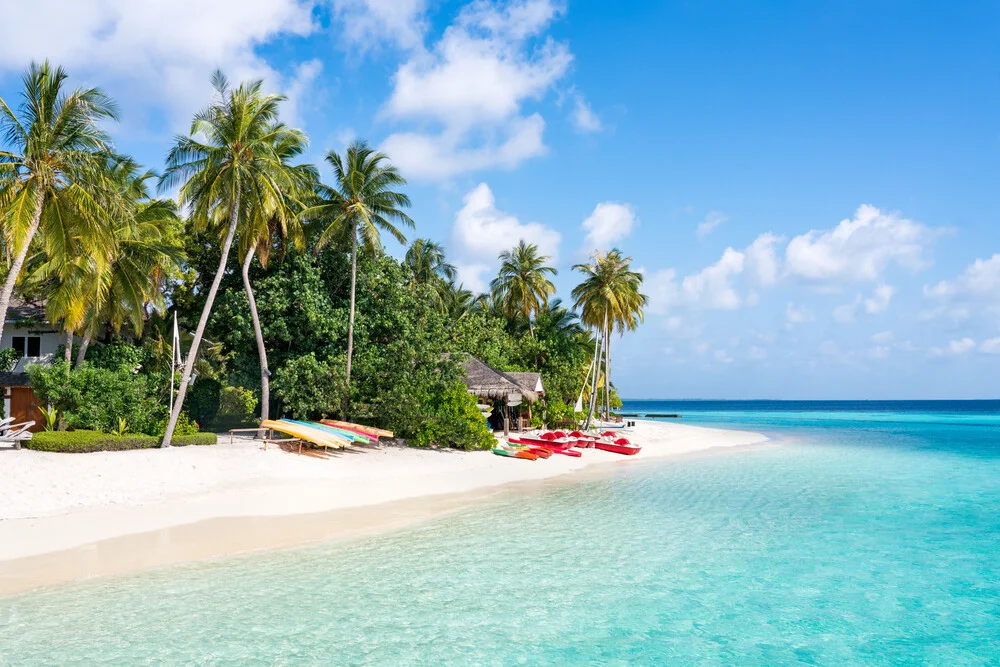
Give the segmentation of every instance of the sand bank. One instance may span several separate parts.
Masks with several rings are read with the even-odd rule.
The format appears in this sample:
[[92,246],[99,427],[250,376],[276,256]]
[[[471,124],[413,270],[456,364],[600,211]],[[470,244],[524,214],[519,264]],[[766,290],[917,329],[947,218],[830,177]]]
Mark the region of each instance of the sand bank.
[[709,449],[753,445],[767,439],[756,433],[640,421],[629,437],[644,447],[634,458],[588,449],[581,458],[558,456],[535,462],[497,457],[488,452],[431,451],[393,447],[348,451],[325,460],[291,454],[244,437],[215,446],[82,454],[59,454],[29,451],[0,451],[0,595],[81,577],[111,574],[167,564],[391,529],[473,503],[479,498],[511,492],[511,485],[561,477],[595,465],[676,456]]

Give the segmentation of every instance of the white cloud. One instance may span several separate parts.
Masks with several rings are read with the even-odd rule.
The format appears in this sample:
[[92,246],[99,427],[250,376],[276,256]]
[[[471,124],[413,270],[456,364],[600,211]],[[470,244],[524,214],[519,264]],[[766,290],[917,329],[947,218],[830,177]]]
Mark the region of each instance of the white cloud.
[[679,288],[676,282],[676,271],[672,269],[662,269],[653,273],[644,275],[643,288],[649,299],[649,309],[651,313],[661,314],[666,312],[672,307],[679,303]]
[[740,296],[731,283],[731,278],[742,273],[744,265],[744,254],[727,247],[718,262],[707,267],[697,274],[685,277],[681,284],[681,290],[686,300],[697,308],[712,309],[732,309],[739,308],[741,304]]
[[978,350],[982,353],[993,354],[1000,354],[1000,336],[995,338],[988,339],[980,343]]
[[[0,71],[21,71],[28,61],[47,58],[66,67],[78,85],[95,78],[126,107],[166,103],[174,124],[187,123],[192,112],[208,103],[210,92],[209,76],[215,68],[222,68],[233,82],[254,77],[266,78],[269,89],[283,89],[281,77],[255,51],[256,47],[281,36],[305,36],[315,29],[312,17],[314,0],[278,0],[248,3],[240,0],[147,2],[128,0],[79,0],[72,2],[41,0],[34,2],[5,3],[0,28]],[[38,25],[44,20],[45,39],[26,27]]]
[[795,306],[792,302],[788,302],[786,308],[786,322],[790,325],[799,324],[813,321],[815,318],[813,313],[807,306]]
[[876,287],[872,296],[864,301],[865,312],[869,314],[876,314],[882,312],[888,307],[889,303],[896,290],[891,286],[883,284]]
[[316,79],[322,71],[323,67],[322,62],[318,59],[313,59],[300,64],[297,68],[286,89],[287,100],[282,113],[283,119],[287,124],[298,127],[302,126],[301,107],[302,103],[308,99],[309,93]]
[[578,131],[585,133],[591,133],[601,131],[603,127],[599,117],[595,114],[582,95],[576,94],[574,97],[574,106],[572,114],[572,118],[574,125]]
[[746,250],[747,270],[754,275],[757,282],[763,286],[772,286],[777,282],[779,270],[779,261],[775,247],[783,238],[770,233],[765,233],[758,237]]
[[870,205],[861,205],[852,218],[841,221],[834,229],[825,231],[814,230],[794,238],[788,244],[785,254],[785,271],[789,276],[817,283],[829,283],[874,282],[879,280],[887,267],[893,263],[913,271],[925,268],[929,262],[924,256],[926,247],[941,233],[894,213],[885,213]]
[[950,341],[946,347],[933,347],[929,349],[929,354],[936,357],[953,356],[957,356],[965,354],[975,349],[976,345],[975,341],[970,338],[966,337],[964,338]]
[[586,232],[585,245],[588,250],[598,249],[603,250],[608,248],[616,242],[628,236],[637,222],[634,210],[629,204],[613,202],[604,202],[598,204],[592,213],[581,225]]
[[716,227],[730,219],[725,214],[719,211],[710,211],[701,222],[697,223],[696,234],[699,238],[703,238],[713,231]]
[[424,16],[427,4],[426,0],[332,0],[334,15],[343,23],[343,35],[349,43],[364,51],[381,42],[392,42],[405,50],[421,46],[427,25]]
[[878,333],[874,334],[870,337],[870,341],[876,344],[883,345],[892,342],[894,338],[893,331],[883,331]]
[[456,265],[460,270],[461,281],[471,289],[482,290],[484,286],[481,274],[495,265],[499,253],[512,247],[521,240],[538,245],[541,254],[551,257],[550,265],[555,261],[561,239],[559,232],[539,223],[522,223],[515,217],[500,211],[495,207],[495,198],[487,184],[482,183],[465,195],[463,207],[456,215],[452,233],[456,246]]
[[410,178],[440,179],[493,166],[512,167],[545,151],[542,140],[543,120],[538,114],[522,116],[523,102],[541,98],[566,72],[573,58],[566,44],[547,39],[532,48],[527,39],[540,35],[561,12],[563,7],[547,0],[521,0],[502,7],[483,2],[470,3],[430,50],[416,52],[395,71],[392,93],[384,111],[393,118],[426,121],[441,128],[437,131],[417,131],[390,135],[382,146]]
[[942,281],[933,286],[924,286],[924,293],[926,297],[943,300],[959,298],[994,300],[1000,295],[1000,252],[986,260],[977,259],[971,264],[955,279]]

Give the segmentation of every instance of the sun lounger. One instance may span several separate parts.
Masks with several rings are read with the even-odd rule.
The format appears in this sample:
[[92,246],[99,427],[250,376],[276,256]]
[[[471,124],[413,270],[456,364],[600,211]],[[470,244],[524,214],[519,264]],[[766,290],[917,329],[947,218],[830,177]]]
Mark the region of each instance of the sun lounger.
[[0,443],[9,444],[13,444],[16,449],[20,449],[20,442],[32,439],[32,434],[29,429],[36,424],[34,421],[28,421],[23,423],[6,425],[0,430]]

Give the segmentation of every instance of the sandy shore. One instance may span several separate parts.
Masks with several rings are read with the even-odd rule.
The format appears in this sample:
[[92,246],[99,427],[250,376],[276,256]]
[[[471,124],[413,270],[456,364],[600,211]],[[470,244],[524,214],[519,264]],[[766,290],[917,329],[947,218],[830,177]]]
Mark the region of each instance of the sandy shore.
[[463,506],[516,484],[555,478],[595,465],[676,456],[709,449],[753,445],[767,439],[756,433],[640,421],[629,437],[644,446],[639,455],[629,457],[588,449],[580,459],[561,456],[534,462],[500,458],[488,452],[429,451],[394,447],[348,451],[325,460],[291,454],[243,437],[215,446],[82,454],[58,454],[29,451],[0,451],[0,595],[82,577],[110,574],[166,564],[361,534],[396,527]]

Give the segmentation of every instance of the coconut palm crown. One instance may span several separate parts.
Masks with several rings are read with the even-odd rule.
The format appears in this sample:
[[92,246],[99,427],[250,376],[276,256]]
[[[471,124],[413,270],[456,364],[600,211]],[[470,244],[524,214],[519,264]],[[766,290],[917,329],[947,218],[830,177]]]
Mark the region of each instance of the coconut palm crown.
[[541,254],[537,246],[526,242],[522,238],[514,248],[500,253],[501,266],[498,275],[490,284],[490,295],[501,311],[509,318],[521,317],[528,321],[529,332],[533,335],[531,320],[548,302],[549,297],[555,294],[556,288],[547,275],[556,275],[556,269],[546,265],[551,258]]

